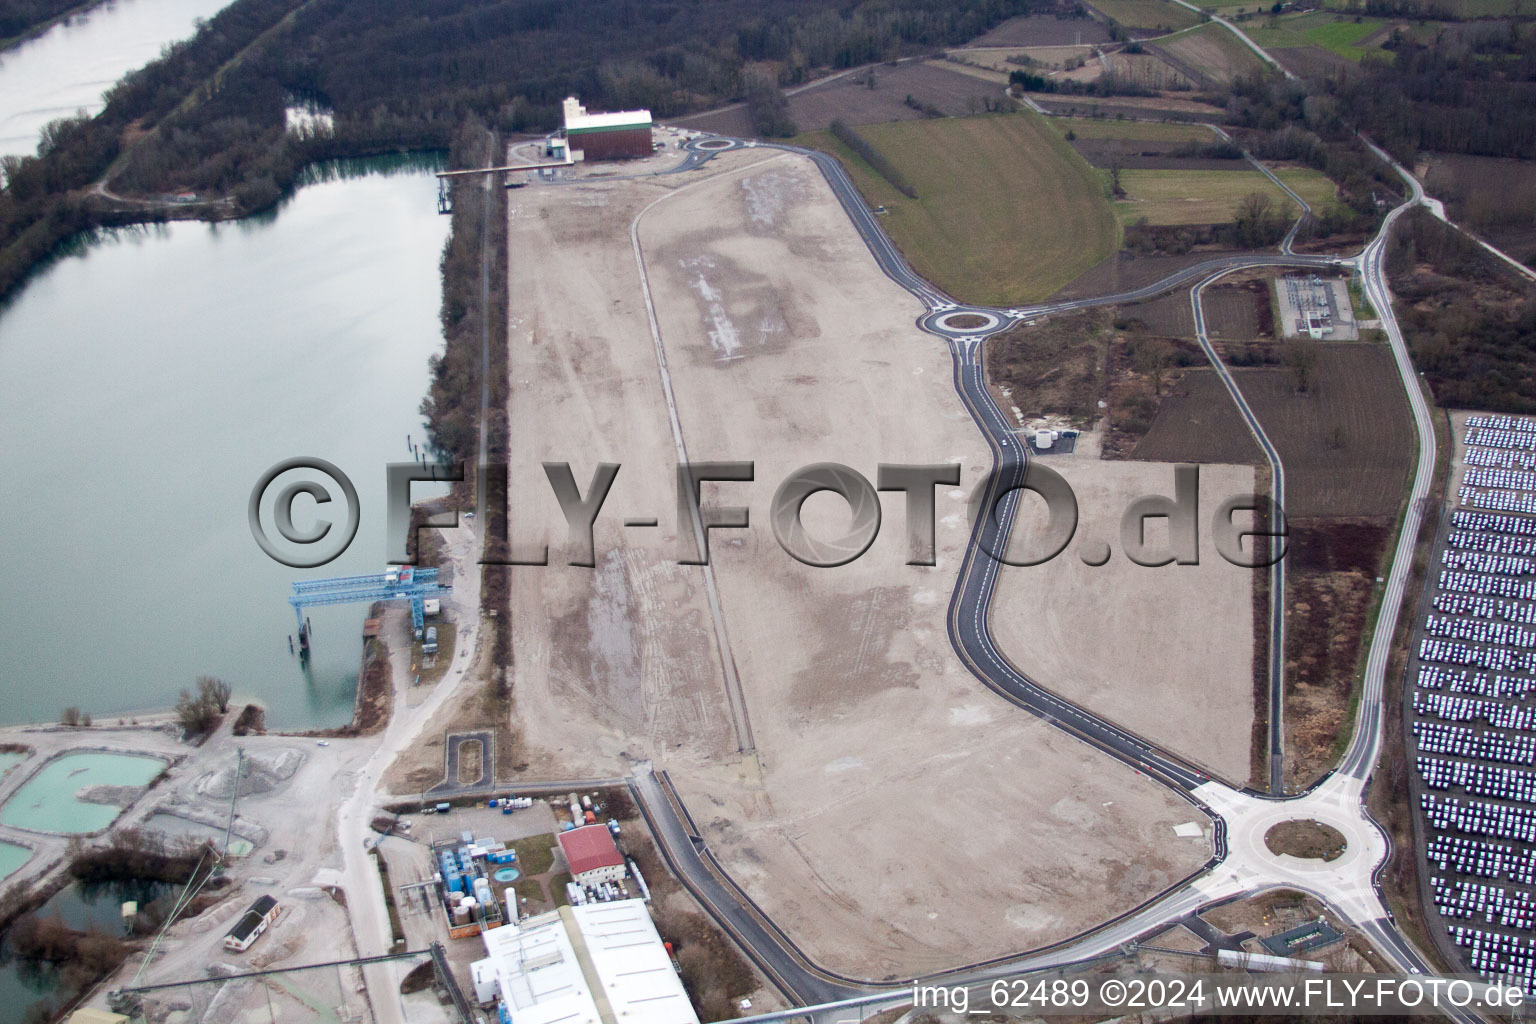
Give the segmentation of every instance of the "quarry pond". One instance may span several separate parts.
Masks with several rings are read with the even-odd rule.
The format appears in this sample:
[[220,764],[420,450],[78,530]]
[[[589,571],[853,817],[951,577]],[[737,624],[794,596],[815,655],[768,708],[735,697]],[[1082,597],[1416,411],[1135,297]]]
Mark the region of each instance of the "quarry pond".
[[[406,437],[423,440],[419,407],[428,385],[428,357],[441,348],[439,258],[449,225],[436,208],[432,159],[380,158],[312,168],[304,183],[271,214],[227,224],[184,222],[103,233],[41,270],[0,314],[0,472],[25,483],[4,531],[12,567],[0,589],[11,616],[0,636],[0,654],[16,668],[1,717],[5,723],[57,721],[63,707],[76,706],[101,721],[167,707],[202,674],[219,676],[266,705],[269,728],[303,728],[339,725],[351,718],[366,606],[313,608],[314,655],[307,667],[289,650],[296,619],[285,599],[293,579],[378,571],[384,561],[384,465],[407,458]],[[245,509],[252,485],[271,465],[299,455],[335,462],[357,482],[362,524],[347,553],[319,570],[294,570],[268,559],[252,540]]]

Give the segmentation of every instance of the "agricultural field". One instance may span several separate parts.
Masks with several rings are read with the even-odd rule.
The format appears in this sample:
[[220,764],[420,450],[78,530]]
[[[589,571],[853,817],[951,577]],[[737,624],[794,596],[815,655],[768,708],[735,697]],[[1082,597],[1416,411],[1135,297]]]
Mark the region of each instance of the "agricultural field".
[[1154,47],[1166,52],[1176,61],[1187,65],[1213,82],[1225,85],[1242,75],[1254,73],[1264,68],[1264,61],[1221,24],[1209,23],[1158,41]]
[[910,200],[829,134],[812,134],[799,141],[838,155],[868,203],[886,208],[883,226],[918,273],[966,302],[1011,305],[1041,300],[1118,249],[1119,229],[1096,174],[1042,118],[1030,113],[980,117],[913,121],[863,127],[860,131],[913,186],[918,198]]
[[1195,12],[1165,0],[1093,0],[1090,6],[1128,30],[1156,34],[1176,31],[1199,24],[1202,16]]
[[1313,168],[1296,166],[1270,166],[1270,170],[1288,187],[1298,195],[1317,213],[1344,205],[1339,198],[1337,185],[1323,173]]
[[1292,219],[1298,212],[1293,201],[1270,180],[1250,166],[1243,170],[1159,170],[1127,169],[1121,173],[1121,184],[1127,198],[1114,201],[1113,208],[1122,225],[1134,224],[1144,218],[1152,226],[1232,223],[1237,204],[1250,193],[1266,194]]
[[1536,162],[1506,158],[1430,153],[1421,155],[1426,190],[1445,202],[1450,219],[1477,232],[1518,259],[1529,260],[1536,254]]
[[1311,79],[1324,78],[1358,70],[1358,65],[1318,46],[1306,45],[1297,47],[1274,48],[1269,51],[1284,69],[1299,77]]
[[1052,45],[1029,47],[990,47],[986,48],[970,47],[947,51],[948,59],[1006,74],[1010,71],[1025,66],[1018,61],[1027,58],[1037,70],[1057,70],[1069,61],[1078,59],[1087,60],[1094,57],[1093,48],[1087,45]]
[[1368,38],[1390,24],[1377,18],[1356,19],[1324,12],[1311,12],[1305,14],[1268,19],[1263,25],[1245,28],[1245,32],[1258,44],[1268,49],[1279,49],[1316,46],[1356,63],[1371,55],[1381,53],[1378,45],[1365,45]]
[[1162,91],[1190,91],[1198,85],[1198,79],[1171,63],[1149,48],[1146,52],[1134,54],[1120,52],[1106,54],[1104,60],[1094,59],[1079,69],[1060,73],[1057,77],[1083,81],[1093,81],[1111,73],[1118,79],[1146,89]]
[[1184,142],[1193,141],[1202,143],[1216,140],[1214,134],[1203,125],[1177,122],[1160,122],[1105,118],[1057,117],[1050,120],[1051,125],[1065,136],[1068,132],[1082,140],[1108,139],[1176,145]]
[[[1291,365],[1260,368],[1233,368],[1234,378],[1282,458],[1287,473],[1286,511],[1292,518],[1394,516],[1398,511],[1415,446],[1408,407],[1388,348],[1365,342],[1314,343],[1307,391],[1297,391],[1298,373]],[[1286,343],[1282,348],[1288,350],[1298,343]]]
[[1018,16],[1005,21],[970,42],[972,47],[1023,47],[1105,43],[1111,41],[1107,28],[1100,22],[1089,17],[1061,18],[1049,14]]
[[1144,435],[1126,457],[1133,459],[1160,462],[1223,463],[1261,465],[1263,455],[1236,406],[1218,376],[1208,366],[1189,370],[1160,400],[1156,414]]
[[[927,118],[926,108],[952,117],[982,111],[984,98],[999,96],[1002,86],[975,78],[939,62],[910,62],[893,67],[883,66],[873,69],[873,87],[869,83],[869,72],[846,76],[789,96],[790,115],[802,132],[825,130],[837,118],[854,125]],[[906,103],[909,96],[917,106]]]
[[1223,108],[1196,100],[1183,98],[1186,94],[1172,94],[1150,97],[1117,96],[1107,100],[1089,96],[1069,96],[1057,94],[1032,93],[1029,98],[1054,115],[1090,118],[1135,119],[1149,119],[1195,123],[1219,123],[1225,120],[1226,114]]
[[[892,67],[886,65],[873,69],[873,87],[869,82],[869,73],[843,76],[793,92],[788,96],[790,116],[801,131],[824,131],[835,118],[854,125],[926,118],[935,110],[947,116],[964,115],[983,108],[983,98],[999,96],[1006,82],[1006,74],[991,82],[965,73],[976,69],[936,62],[911,62]],[[719,110],[677,118],[672,122],[682,127],[744,137],[756,134],[746,107],[738,103]]]

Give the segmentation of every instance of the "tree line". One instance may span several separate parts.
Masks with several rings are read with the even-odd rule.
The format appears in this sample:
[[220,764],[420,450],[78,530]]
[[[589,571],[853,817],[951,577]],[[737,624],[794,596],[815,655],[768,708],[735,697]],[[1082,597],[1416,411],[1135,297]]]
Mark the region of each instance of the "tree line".
[[89,8],[102,0],[7,0],[5,4],[0,6],[0,45],[15,40],[44,26],[50,22],[78,8]]
[[830,128],[831,134],[849,148],[900,193],[910,199],[917,199],[917,191],[899,170],[872,143],[841,119],[831,121]]
[[[209,216],[241,215],[269,207],[294,185],[303,166],[318,160],[450,147],[456,130],[472,116],[505,133],[544,131],[560,126],[560,100],[575,93],[594,109],[648,108],[663,118],[750,97],[747,88],[765,77],[774,91],[762,91],[756,104],[774,133],[794,130],[774,95],[777,86],[799,81],[813,71],[893,58],[964,40],[1027,8],[1032,0],[865,0],[847,5],[824,0],[716,0],[710,4],[642,3],[637,0],[438,0],[427,19],[412,0],[237,0],[112,89],[101,115],[51,125],[37,155],[0,164],[9,185],[0,196],[0,299],[11,293],[28,272],[69,238],[93,228],[167,218],[167,209],[124,209],[86,190],[111,170],[114,191],[148,196],[187,191],[234,201]],[[284,112],[299,97],[333,112],[332,131],[288,132]]]

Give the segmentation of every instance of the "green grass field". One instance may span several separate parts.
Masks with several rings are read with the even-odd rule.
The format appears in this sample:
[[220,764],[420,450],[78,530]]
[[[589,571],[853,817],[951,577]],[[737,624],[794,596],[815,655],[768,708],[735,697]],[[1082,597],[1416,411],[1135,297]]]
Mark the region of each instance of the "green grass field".
[[1312,12],[1307,14],[1272,19],[1259,26],[1245,28],[1245,32],[1257,43],[1266,48],[1297,48],[1310,45],[1318,46],[1357,63],[1380,50],[1376,47],[1365,47],[1357,44],[1388,23],[1380,19],[1364,18],[1360,22],[1323,12]]
[[1315,213],[1321,213],[1328,209],[1342,206],[1337,196],[1337,186],[1321,172],[1311,168],[1299,167],[1289,168],[1274,168],[1273,172],[1291,189],[1305,200]]
[[1048,122],[1063,135],[1070,130],[1079,139],[1119,139],[1143,141],[1170,142],[1194,141],[1201,142],[1215,141],[1215,135],[1202,125],[1173,122],[1154,122],[1106,118],[1052,117]]
[[1268,195],[1291,219],[1299,212],[1291,199],[1271,181],[1255,169],[1244,170],[1191,171],[1129,169],[1122,172],[1121,184],[1128,197],[1112,204],[1123,226],[1145,219],[1153,226],[1231,223],[1234,219],[1234,210],[1243,197],[1256,192]]
[[1092,0],[1090,5],[1106,16],[1127,28],[1142,29],[1164,29],[1168,31],[1177,31],[1200,23],[1202,15],[1166,0]]
[[1121,232],[1098,175],[1042,117],[1029,113],[974,117],[915,120],[865,126],[857,130],[913,184],[919,198],[909,200],[828,133],[810,133],[796,141],[838,155],[867,202],[887,209],[882,225],[917,272],[962,301],[1008,306],[1044,299],[1118,249]]

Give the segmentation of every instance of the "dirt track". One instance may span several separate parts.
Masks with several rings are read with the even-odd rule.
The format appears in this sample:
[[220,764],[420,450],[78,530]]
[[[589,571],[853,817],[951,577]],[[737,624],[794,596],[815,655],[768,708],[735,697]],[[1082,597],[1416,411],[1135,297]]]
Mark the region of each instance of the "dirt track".
[[[902,497],[884,496],[884,529],[861,560],[832,570],[797,564],[776,543],[766,515],[773,490],[789,472],[812,461],[842,461],[873,480],[878,462],[961,462],[966,486],[981,475],[986,449],[953,393],[945,348],[913,327],[919,305],[881,274],[810,162],[757,150],[679,179],[523,190],[513,199],[513,335],[514,541],[565,531],[537,467],[540,458],[589,459],[572,468],[583,491],[597,459],[624,463],[599,523],[596,570],[553,566],[514,572],[517,725],[530,775],[625,772],[641,757],[667,767],[723,864],[814,959],[838,971],[875,977],[927,971],[1051,942],[1134,905],[1198,866],[1210,853],[1207,841],[1173,838],[1172,826],[1198,817],[1190,806],[994,697],[958,665],[942,622],[966,532],[961,492],[940,491],[937,567],[907,567]],[[717,647],[696,568],[675,566],[671,431],[628,234],[633,215],[673,186],[687,186],[643,216],[639,232],[689,457],[755,461],[756,481],[705,486],[705,503],[752,506],[752,529],[715,531],[711,541],[729,645],[746,694],[758,756],[735,756]],[[832,534],[846,515],[835,497],[807,500],[804,519],[813,533]],[[658,515],[658,530],[622,529],[623,516]]]

